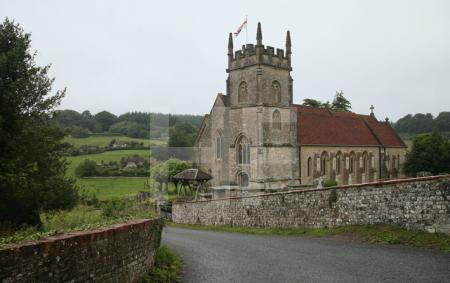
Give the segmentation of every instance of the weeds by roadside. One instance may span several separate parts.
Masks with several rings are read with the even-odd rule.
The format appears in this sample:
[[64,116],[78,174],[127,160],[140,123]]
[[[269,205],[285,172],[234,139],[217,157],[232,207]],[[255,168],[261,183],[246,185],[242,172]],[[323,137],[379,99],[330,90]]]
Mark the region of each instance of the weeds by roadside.
[[180,277],[182,266],[181,260],[167,247],[167,246],[163,245],[158,249],[156,254],[154,266],[150,272],[146,274],[142,279],[141,283],[154,283],[158,282],[165,283],[173,283],[180,282]]
[[42,224],[41,227],[24,226],[20,228],[0,227],[0,248],[19,243],[28,241],[32,241],[49,236],[69,232],[96,229],[120,222],[124,222],[131,219],[144,218],[153,218],[155,215],[154,211],[138,208],[133,200],[119,199],[114,200],[95,202],[94,205],[81,204],[70,210],[64,210],[45,213],[40,214]]

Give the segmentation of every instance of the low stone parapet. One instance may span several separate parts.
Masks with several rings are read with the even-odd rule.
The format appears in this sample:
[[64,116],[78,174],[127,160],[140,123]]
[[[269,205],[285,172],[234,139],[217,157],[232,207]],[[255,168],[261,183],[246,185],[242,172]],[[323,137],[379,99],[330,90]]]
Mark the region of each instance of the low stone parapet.
[[310,228],[331,227],[360,224],[390,224],[402,227],[432,232],[450,233],[450,175],[384,181],[364,184],[340,186],[329,188],[297,190],[244,197],[238,197],[192,202],[174,203],[172,209],[172,219],[175,223],[261,227],[278,227],[282,228],[303,227]]
[[156,251],[160,244],[163,221],[159,219],[135,220],[96,230],[70,233],[50,237],[37,241],[0,250],[0,281],[4,283],[9,282],[136,282],[153,267]]

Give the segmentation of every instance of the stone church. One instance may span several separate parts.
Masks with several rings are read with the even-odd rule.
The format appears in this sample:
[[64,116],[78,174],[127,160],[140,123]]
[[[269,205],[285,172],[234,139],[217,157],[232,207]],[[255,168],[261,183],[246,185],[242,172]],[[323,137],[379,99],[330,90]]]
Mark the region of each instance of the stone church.
[[372,107],[370,115],[362,115],[349,112],[337,112],[324,108],[314,108],[293,104],[293,80],[290,74],[292,70],[291,61],[292,49],[289,30],[286,36],[285,50],[263,45],[261,26],[258,22],[256,44],[246,44],[239,50],[234,51],[232,35],[229,35],[226,95],[218,94],[211,110],[204,118],[194,144],[194,167],[210,173],[214,178],[211,182],[214,189],[223,191],[228,196],[243,194],[253,191],[273,190],[315,184],[319,180],[335,180],[339,185],[372,182],[377,180],[400,177],[406,151],[406,146],[387,121],[378,121],[373,113]]

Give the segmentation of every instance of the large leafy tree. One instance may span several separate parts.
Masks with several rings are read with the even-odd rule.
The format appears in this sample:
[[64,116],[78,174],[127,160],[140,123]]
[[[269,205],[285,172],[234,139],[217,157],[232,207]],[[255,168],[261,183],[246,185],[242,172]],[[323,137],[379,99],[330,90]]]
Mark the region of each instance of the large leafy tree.
[[408,152],[405,164],[405,172],[411,175],[415,175],[417,172],[424,171],[432,172],[433,174],[444,173],[450,173],[450,143],[448,139],[436,131],[434,131],[430,134],[424,134],[416,136],[413,142],[412,148],[410,152]]
[[197,129],[195,127],[188,123],[184,122],[179,122],[169,129],[169,141],[168,143],[169,147],[192,147],[197,133]]
[[102,111],[94,115],[95,120],[101,125],[103,131],[107,131],[111,125],[115,123],[117,120],[117,116],[107,111]]
[[303,98],[303,102],[302,105],[311,107],[318,108],[322,107],[323,103],[319,100],[309,98],[305,98],[304,100]]
[[351,102],[344,97],[343,92],[344,91],[337,91],[335,95],[334,99],[331,105],[331,108],[336,111],[350,111],[351,109]]
[[68,208],[76,204],[78,195],[73,181],[65,178],[66,163],[61,157],[62,149],[61,140],[65,134],[59,129],[53,126],[49,121],[54,109],[60,102],[64,95],[64,91],[58,91],[54,96],[50,95],[53,79],[48,77],[49,66],[41,67],[37,66],[34,60],[35,54],[30,51],[30,34],[25,33],[18,24],[6,19],[0,26],[0,201],[0,222],[14,224],[40,224],[39,211]]

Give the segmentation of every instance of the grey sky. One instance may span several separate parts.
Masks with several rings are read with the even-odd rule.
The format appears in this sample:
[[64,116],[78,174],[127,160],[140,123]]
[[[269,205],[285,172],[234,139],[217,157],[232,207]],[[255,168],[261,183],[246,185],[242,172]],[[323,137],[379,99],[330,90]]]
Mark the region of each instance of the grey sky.
[[[61,107],[95,112],[106,110],[119,114],[133,110],[160,112],[203,114],[209,112],[216,94],[225,90],[228,33],[235,30],[248,13],[248,39],[253,43],[255,39],[257,20],[262,22],[263,44],[284,49],[285,31],[290,29],[293,45],[294,102],[301,103],[305,97],[331,101],[336,90],[343,90],[352,103],[354,112],[368,113],[370,104],[374,104],[377,118],[388,116],[394,121],[408,113],[429,112],[436,115],[439,111],[450,111],[450,1],[379,1],[191,1],[60,1],[44,1],[0,0],[0,15],[2,19],[6,16],[19,22],[27,32],[32,32],[33,48],[38,51],[38,64],[52,63],[51,75],[56,77],[55,88],[67,87],[67,95]],[[235,49],[245,43],[245,30],[235,42]]]

